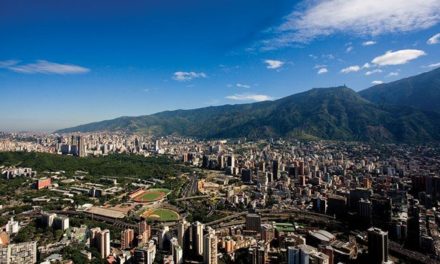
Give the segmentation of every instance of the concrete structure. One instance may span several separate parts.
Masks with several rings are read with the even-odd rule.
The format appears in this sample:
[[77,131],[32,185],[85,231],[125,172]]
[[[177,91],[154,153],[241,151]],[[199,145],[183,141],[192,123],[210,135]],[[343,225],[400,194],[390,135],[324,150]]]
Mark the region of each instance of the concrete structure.
[[204,225],[201,223],[197,221],[198,222],[193,223],[191,228],[192,234],[192,249],[194,253],[198,255],[203,256],[203,248],[204,250],[203,243],[203,233]]
[[15,244],[10,244],[6,246],[0,246],[0,263],[3,264],[22,264],[20,263],[32,264],[37,262],[37,242],[27,242],[23,243]]
[[36,183],[35,184],[37,190],[44,189],[42,188],[47,188],[51,186],[51,178],[41,178],[43,179],[38,179]]
[[133,246],[134,236],[134,230],[132,229],[126,229],[122,231],[121,232],[121,249],[128,249],[132,247]]
[[385,232],[378,228],[373,227],[368,229],[368,247],[369,259],[370,263],[374,264],[378,264],[387,263],[388,261],[388,232]]
[[208,227],[208,232],[209,233],[204,236],[204,241],[203,245],[204,245],[203,255],[204,263],[207,264],[217,264],[217,248],[218,240],[214,230],[213,229]]

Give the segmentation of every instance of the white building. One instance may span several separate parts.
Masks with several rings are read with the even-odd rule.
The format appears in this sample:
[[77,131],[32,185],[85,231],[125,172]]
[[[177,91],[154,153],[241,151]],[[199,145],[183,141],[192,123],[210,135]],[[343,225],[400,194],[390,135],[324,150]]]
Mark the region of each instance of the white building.
[[6,231],[9,235],[18,233],[18,232],[20,228],[19,223],[18,221],[14,221],[14,219],[12,216],[11,218],[6,225]]

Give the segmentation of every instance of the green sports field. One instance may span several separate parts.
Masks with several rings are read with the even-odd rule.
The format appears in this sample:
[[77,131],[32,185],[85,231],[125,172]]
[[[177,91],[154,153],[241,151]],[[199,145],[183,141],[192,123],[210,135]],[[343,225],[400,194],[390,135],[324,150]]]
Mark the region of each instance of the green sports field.
[[156,209],[152,209],[148,210],[141,215],[148,220],[165,221],[176,221],[180,218],[178,213],[172,210],[163,208],[160,208]]

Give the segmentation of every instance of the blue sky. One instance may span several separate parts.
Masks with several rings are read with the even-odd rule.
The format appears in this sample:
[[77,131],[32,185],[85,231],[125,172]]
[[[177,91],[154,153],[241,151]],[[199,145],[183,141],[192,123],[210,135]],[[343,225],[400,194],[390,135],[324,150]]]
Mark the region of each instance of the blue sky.
[[388,82],[440,67],[440,1],[426,0],[421,3],[417,0],[350,0],[307,1],[269,0],[163,0],[159,1],[69,0],[44,0],[38,1],[0,0],[0,130],[14,131],[21,130],[50,131],[79,124],[122,116],[149,114],[165,110],[185,109],[225,104],[245,103],[278,98],[317,87],[327,87],[345,84],[357,91],[381,82]]

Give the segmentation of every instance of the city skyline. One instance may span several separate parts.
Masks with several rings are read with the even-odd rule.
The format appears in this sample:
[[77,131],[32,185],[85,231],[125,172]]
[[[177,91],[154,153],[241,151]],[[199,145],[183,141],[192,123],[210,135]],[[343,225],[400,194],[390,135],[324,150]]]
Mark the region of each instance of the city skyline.
[[345,85],[358,91],[379,83],[392,81],[440,67],[440,28],[439,23],[440,2],[431,0],[421,4],[416,1],[389,1],[385,3],[378,1],[319,1],[307,2],[282,0],[275,3],[268,1],[217,1],[208,3],[197,0],[184,2],[169,0],[158,3],[151,1],[134,1],[128,6],[115,1],[75,1],[45,1],[37,3],[26,3],[22,1],[0,1],[0,34],[3,39],[0,49],[0,90],[4,100],[0,107],[0,130],[13,131],[24,130],[49,131],[95,121],[125,116],[145,115],[166,110],[189,109],[213,105],[245,103],[276,99],[313,88]]

